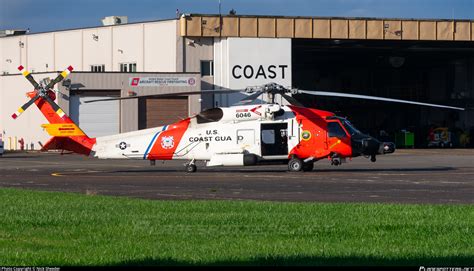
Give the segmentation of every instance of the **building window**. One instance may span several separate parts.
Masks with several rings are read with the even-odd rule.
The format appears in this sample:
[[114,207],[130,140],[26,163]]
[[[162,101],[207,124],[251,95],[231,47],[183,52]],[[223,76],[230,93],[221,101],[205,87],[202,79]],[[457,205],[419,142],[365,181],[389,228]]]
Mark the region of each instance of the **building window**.
[[201,76],[212,76],[214,75],[214,71],[213,62],[212,60],[205,60],[201,61]]
[[137,70],[137,64],[135,63],[120,63],[120,72],[136,72]]
[[105,65],[92,65],[90,66],[91,68],[91,72],[105,72]]

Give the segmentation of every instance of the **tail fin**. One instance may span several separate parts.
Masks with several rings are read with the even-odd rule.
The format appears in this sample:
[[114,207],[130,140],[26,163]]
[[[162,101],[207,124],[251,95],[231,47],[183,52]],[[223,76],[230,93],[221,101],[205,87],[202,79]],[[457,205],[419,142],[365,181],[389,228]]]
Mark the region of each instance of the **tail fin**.
[[[43,147],[42,150],[66,150],[85,155],[90,155],[92,148],[96,142],[96,138],[89,138],[72,120],[68,115],[64,113],[62,109],[57,106],[58,110],[54,110],[53,106],[44,99],[40,98],[34,102],[50,124],[41,125],[52,137]],[[37,93],[31,92],[27,94],[32,98]],[[53,92],[49,92],[50,96],[55,94]],[[50,97],[54,101],[54,97]]]
[[33,103],[37,105],[50,124],[43,125],[47,132],[53,136],[41,149],[46,150],[59,149],[72,151],[81,154],[89,155],[92,151],[92,147],[96,144],[96,139],[88,137],[64,112],[54,101],[56,99],[54,92],[50,90],[58,83],[68,76],[74,70],[71,65],[62,72],[58,74],[56,78],[52,81],[43,79],[39,85],[30,73],[21,65],[17,68],[23,75],[34,87],[34,91],[27,93],[31,99],[17,110],[11,117],[16,120],[25,110],[29,108]]

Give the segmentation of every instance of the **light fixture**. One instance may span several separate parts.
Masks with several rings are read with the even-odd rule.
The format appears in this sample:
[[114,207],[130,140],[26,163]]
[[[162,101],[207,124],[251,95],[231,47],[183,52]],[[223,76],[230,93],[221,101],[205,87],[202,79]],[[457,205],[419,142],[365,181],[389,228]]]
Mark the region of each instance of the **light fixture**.
[[10,59],[6,59],[7,64],[8,63],[12,63],[12,60]]
[[19,42],[19,46],[20,48],[24,48],[24,42],[20,41]]
[[400,68],[405,62],[405,57],[395,56],[390,56],[389,59],[389,61],[392,67],[396,68]]
[[66,86],[64,87],[69,88],[71,85],[71,80],[69,79],[64,80],[62,82],[62,86]]
[[99,37],[98,35],[94,34],[92,34],[92,37],[94,41],[98,41]]
[[122,49],[118,49],[118,52],[122,54],[123,54],[123,50]]

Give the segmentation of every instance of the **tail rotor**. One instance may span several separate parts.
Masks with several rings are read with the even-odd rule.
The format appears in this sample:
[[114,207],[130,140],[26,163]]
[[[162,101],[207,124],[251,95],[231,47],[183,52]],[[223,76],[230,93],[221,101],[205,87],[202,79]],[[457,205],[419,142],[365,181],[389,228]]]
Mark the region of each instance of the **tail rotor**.
[[53,80],[47,83],[43,80],[40,84],[34,79],[30,72],[26,70],[23,66],[19,66],[18,69],[29,82],[33,85],[34,89],[33,93],[28,93],[31,99],[17,110],[12,116],[13,120],[17,118],[29,107],[39,99],[41,98],[49,104],[61,119],[65,114],[61,108],[54,102],[55,97],[54,93],[51,89],[58,83],[68,76],[73,70],[73,66],[70,66],[62,72]]

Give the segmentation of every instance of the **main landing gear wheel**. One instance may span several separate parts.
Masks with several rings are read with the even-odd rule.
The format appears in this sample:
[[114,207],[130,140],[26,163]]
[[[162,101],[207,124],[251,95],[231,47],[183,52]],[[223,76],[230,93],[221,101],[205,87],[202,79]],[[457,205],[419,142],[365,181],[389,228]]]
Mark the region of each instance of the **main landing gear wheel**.
[[304,163],[303,166],[303,171],[312,171],[314,168],[314,163],[312,162],[306,162],[308,163]]
[[196,172],[197,168],[195,164],[189,164],[187,165],[186,166],[186,172],[191,173]]
[[289,171],[293,172],[297,172],[302,170],[303,168],[303,161],[300,159],[296,157],[294,157],[290,159],[288,163],[288,167]]

